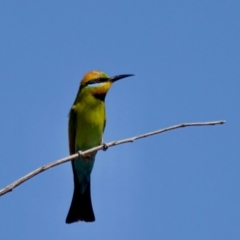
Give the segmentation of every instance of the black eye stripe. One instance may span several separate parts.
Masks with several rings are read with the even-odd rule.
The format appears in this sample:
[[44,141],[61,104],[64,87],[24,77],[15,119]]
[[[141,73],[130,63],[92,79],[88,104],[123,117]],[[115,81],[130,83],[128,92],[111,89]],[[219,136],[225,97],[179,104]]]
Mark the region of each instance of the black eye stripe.
[[97,83],[107,82],[108,80],[108,78],[98,78],[93,80],[92,80],[86,83],[86,85],[89,85]]

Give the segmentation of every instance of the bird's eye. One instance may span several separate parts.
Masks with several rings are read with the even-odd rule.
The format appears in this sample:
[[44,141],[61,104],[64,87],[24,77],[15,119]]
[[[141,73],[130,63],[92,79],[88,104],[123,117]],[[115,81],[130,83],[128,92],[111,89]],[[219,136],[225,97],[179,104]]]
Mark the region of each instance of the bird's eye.
[[93,80],[92,80],[86,83],[86,85],[90,85],[98,83],[102,83],[107,81],[107,78],[98,78]]
[[95,79],[89,82],[91,84],[100,83],[102,81],[100,80],[102,79],[99,78]]
[[101,82],[100,81],[100,79],[95,79],[90,81],[85,85],[90,85],[93,84]]

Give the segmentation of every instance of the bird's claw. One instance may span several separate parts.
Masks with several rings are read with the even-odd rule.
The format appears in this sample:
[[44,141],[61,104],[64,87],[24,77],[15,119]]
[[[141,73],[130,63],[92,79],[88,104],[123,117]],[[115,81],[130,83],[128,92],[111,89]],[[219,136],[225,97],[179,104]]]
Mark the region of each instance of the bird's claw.
[[79,157],[83,157],[82,151],[78,150],[80,151],[77,151],[77,152],[79,156]]
[[105,151],[109,148],[108,147],[106,143],[102,143],[103,149],[102,147],[103,151]]

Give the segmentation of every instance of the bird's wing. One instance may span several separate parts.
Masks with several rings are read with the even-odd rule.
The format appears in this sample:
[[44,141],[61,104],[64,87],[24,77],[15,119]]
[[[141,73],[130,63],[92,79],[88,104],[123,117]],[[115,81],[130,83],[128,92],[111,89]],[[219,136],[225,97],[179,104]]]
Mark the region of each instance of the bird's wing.
[[69,120],[68,129],[69,145],[69,151],[71,155],[75,153],[75,145],[76,129],[76,113],[74,109],[74,107],[72,107],[69,114]]

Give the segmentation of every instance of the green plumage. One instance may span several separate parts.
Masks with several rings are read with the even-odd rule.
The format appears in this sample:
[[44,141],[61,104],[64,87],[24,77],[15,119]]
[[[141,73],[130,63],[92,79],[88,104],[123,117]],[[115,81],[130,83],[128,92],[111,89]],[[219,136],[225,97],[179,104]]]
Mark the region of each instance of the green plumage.
[[72,123],[75,128],[76,133],[75,144],[76,148],[82,150],[86,150],[100,144],[102,140],[103,130],[104,130],[105,114],[105,106],[104,102],[96,98],[96,97],[89,93],[88,89],[83,89],[76,101],[71,110],[75,116],[71,120],[71,115],[69,121],[69,129],[72,128]]
[[[105,121],[105,109],[104,102],[100,100],[95,98],[93,95],[86,93],[86,97],[83,89],[83,91],[72,108],[69,121],[69,129],[72,129],[75,125],[75,152],[80,151],[78,150],[84,151],[91,148],[101,144],[104,129]],[[79,183],[81,183],[81,193],[85,193],[84,192],[90,179],[90,176],[94,163],[96,153],[92,153],[84,158],[79,158],[73,161]]]

